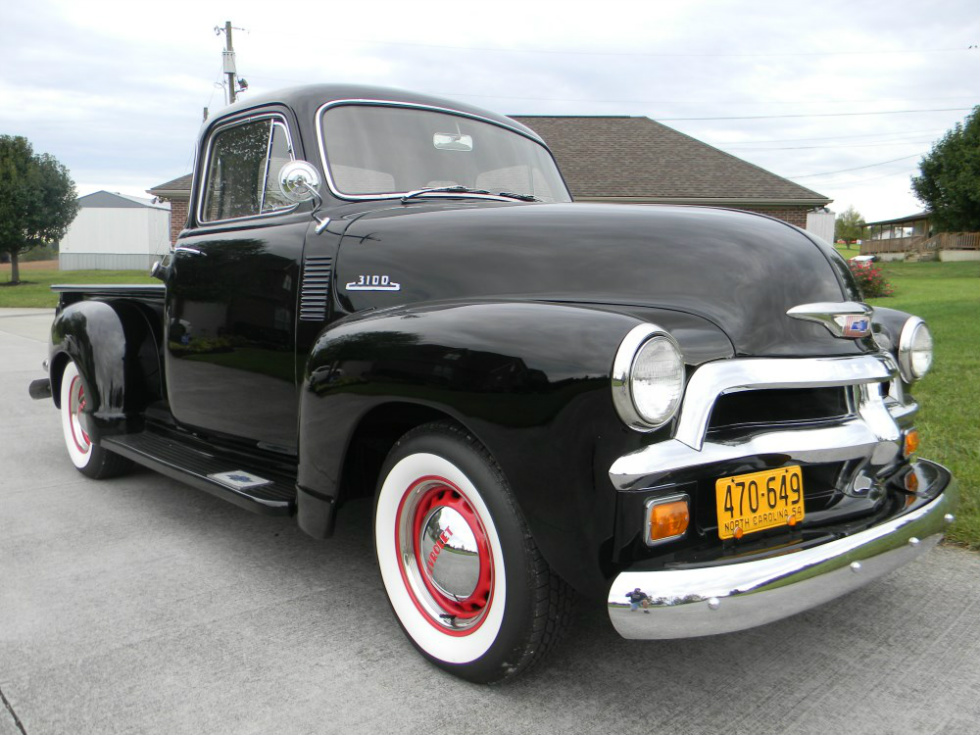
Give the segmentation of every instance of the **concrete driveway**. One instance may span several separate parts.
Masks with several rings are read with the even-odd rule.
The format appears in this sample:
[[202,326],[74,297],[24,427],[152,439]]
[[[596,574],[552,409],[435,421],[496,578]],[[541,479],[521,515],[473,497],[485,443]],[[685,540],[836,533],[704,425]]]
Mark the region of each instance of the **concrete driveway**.
[[167,735],[305,733],[747,733],[980,733],[980,556],[951,548],[938,548],[923,559],[858,592],[805,614],[753,631],[688,641],[632,642],[617,638],[600,607],[581,605],[569,639],[543,666],[508,686],[486,688],[459,682],[425,663],[402,635],[388,608],[373,561],[369,506],[361,503],[341,516],[337,537],[324,543],[308,539],[287,519],[261,518],[148,471],[106,482],[89,481],[73,469],[62,446],[57,412],[50,402],[34,402],[26,394],[29,381],[40,376],[51,312],[0,313],[0,735],[159,733]]

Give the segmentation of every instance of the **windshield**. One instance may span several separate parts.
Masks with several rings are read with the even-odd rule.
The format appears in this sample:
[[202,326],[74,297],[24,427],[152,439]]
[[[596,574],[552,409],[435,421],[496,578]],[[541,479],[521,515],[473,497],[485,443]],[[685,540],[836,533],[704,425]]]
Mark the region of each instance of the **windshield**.
[[428,188],[464,187],[496,194],[502,193],[533,197],[545,202],[567,202],[571,199],[549,152],[541,145],[518,133],[493,124],[457,115],[417,108],[374,105],[342,105],[325,110],[321,126],[326,167],[333,187],[341,195],[354,197],[395,196]]

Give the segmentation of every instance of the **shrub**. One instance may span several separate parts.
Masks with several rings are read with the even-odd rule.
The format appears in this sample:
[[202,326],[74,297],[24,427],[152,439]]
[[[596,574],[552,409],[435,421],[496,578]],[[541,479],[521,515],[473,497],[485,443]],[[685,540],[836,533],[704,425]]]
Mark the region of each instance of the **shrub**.
[[23,253],[19,259],[22,262],[32,262],[53,260],[58,258],[58,251],[54,248],[50,246],[39,246]]
[[871,262],[850,262],[849,266],[864,298],[886,297],[893,295],[894,291],[880,267]]

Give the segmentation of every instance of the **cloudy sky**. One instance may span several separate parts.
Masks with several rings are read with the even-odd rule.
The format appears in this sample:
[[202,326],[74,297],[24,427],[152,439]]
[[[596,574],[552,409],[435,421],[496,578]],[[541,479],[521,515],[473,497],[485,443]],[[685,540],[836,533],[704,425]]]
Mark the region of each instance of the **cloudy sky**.
[[980,4],[975,0],[826,0],[820,3],[708,0],[463,2],[351,0],[116,2],[105,0],[4,0],[0,15],[0,134],[25,135],[39,152],[51,153],[68,166],[81,195],[102,189],[135,195],[191,170],[193,144],[205,106],[215,111],[225,104],[220,61],[225,38],[213,29],[231,20],[239,75],[247,79],[252,94],[309,82],[354,82],[406,88],[458,99],[506,114],[645,115],[833,198],[836,212],[853,204],[869,221],[912,213],[923,209],[910,192],[909,179],[932,144],[980,103]]

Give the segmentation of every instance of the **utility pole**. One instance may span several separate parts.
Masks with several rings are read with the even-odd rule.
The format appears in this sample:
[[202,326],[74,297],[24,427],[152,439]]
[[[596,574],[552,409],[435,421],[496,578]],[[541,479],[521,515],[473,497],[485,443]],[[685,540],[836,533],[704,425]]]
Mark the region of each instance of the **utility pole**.
[[[228,104],[233,104],[237,100],[237,91],[245,91],[249,88],[245,79],[237,78],[237,90],[236,92],[236,74],[237,76],[235,53],[233,45],[233,27],[230,21],[226,21],[224,27],[215,26],[214,31],[216,35],[226,34],[226,49],[222,52],[223,62],[223,72],[227,79],[227,98]],[[238,28],[237,30],[243,31],[246,29]]]
[[232,25],[230,21],[226,21],[224,30],[226,38],[226,49],[223,53],[223,70],[227,77],[228,81],[228,98],[229,104],[233,104],[236,100],[235,81],[236,72],[235,57],[232,35]]

